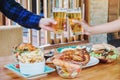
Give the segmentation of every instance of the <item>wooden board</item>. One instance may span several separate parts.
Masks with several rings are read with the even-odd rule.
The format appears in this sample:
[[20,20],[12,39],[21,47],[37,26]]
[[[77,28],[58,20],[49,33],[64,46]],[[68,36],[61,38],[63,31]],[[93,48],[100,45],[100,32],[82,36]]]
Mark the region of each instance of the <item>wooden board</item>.
[[[109,5],[108,14],[108,21],[110,22],[115,20],[119,18],[120,12],[120,0],[109,0],[109,2],[108,7]],[[119,32],[114,32],[116,33],[113,33],[115,39],[120,39],[120,37]]]
[[4,21],[2,13],[0,13],[0,25],[3,25],[4,22],[3,19]]

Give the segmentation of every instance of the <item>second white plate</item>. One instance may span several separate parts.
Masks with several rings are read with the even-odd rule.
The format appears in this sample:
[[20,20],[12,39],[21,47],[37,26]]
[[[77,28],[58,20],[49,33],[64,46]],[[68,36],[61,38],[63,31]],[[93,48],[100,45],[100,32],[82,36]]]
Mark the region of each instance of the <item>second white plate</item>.
[[85,68],[90,67],[95,65],[99,63],[99,59],[94,57],[90,57],[90,61],[84,66],[82,67]]

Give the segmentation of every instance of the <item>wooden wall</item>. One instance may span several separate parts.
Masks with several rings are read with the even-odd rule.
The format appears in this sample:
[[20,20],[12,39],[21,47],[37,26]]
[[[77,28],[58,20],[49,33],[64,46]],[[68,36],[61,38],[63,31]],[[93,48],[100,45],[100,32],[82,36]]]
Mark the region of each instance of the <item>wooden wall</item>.
[[[108,14],[108,22],[110,22],[119,18],[120,14],[120,0],[109,0],[109,2],[108,7],[109,5]],[[119,32],[115,32],[115,33],[108,34],[108,38],[109,36],[113,36],[110,38],[116,39],[120,39],[120,37]]]
[[4,23],[4,21],[2,13],[0,11],[0,25],[3,25]]
[[120,12],[119,7],[119,2],[120,0],[109,0],[109,2],[108,7],[109,5],[108,12],[108,20],[109,22],[114,20],[118,19],[119,15],[119,10]]
[[83,0],[85,1],[85,20],[89,23],[90,23],[90,19],[89,10],[90,5],[89,2],[91,1],[87,0]]
[[120,16],[120,0],[119,1],[119,18]]

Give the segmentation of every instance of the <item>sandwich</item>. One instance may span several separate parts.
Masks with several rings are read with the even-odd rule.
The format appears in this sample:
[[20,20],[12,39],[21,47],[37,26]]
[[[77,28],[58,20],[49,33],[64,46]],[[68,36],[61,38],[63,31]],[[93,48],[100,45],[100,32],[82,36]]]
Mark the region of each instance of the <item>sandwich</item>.
[[109,44],[104,43],[102,44],[96,44],[92,46],[92,53],[91,51],[90,55],[96,57],[100,60],[101,63],[110,63],[116,60],[118,55],[116,54],[118,53],[116,48],[113,46]]

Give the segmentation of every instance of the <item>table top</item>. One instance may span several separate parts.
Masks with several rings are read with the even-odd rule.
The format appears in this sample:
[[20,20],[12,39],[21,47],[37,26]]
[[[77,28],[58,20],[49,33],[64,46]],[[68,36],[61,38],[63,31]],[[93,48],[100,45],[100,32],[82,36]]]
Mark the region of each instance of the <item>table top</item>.
[[[115,62],[108,64],[100,64],[100,63],[94,66],[86,68],[83,69],[80,75],[76,78],[72,79],[73,80],[120,80],[120,60],[116,60]],[[6,56],[4,57],[0,57],[0,80],[29,80],[25,78],[24,78],[10,70],[9,70],[3,66],[6,64],[13,63],[14,61],[14,57],[12,56]],[[57,74],[56,70],[55,72],[49,73],[48,75],[41,77],[40,77],[33,79],[29,79],[32,80],[67,80],[62,78]],[[53,66],[52,64],[48,66]]]

